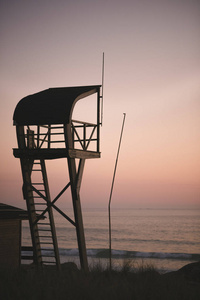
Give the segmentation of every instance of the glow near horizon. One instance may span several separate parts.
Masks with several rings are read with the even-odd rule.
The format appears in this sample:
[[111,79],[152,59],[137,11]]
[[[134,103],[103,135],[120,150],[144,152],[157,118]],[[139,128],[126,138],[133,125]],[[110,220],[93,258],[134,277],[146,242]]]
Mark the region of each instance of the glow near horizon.
[[[104,120],[101,135],[101,159],[87,161],[84,174],[81,192],[83,206],[106,206],[108,201],[123,112],[127,113],[126,121],[113,194],[113,205],[120,206],[147,207],[200,207],[200,130],[199,52],[200,4],[195,1],[124,1],[88,1],[42,1],[37,5],[35,1],[17,1],[17,3],[1,3],[1,142],[1,201],[22,207],[24,204],[21,191],[22,179],[19,161],[12,156],[12,148],[17,146],[15,129],[12,125],[12,117],[17,102],[25,96],[50,87],[101,84],[101,74],[102,52],[105,52]],[[52,192],[56,195],[66,182],[65,177],[67,173],[65,161],[48,162]],[[86,107],[84,119],[91,118]],[[60,205],[67,205],[64,197],[60,201]]]

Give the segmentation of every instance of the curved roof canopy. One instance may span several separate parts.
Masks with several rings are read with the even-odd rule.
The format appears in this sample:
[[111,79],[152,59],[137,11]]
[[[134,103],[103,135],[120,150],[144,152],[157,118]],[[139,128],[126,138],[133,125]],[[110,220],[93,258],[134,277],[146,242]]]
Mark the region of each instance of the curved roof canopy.
[[16,125],[34,125],[57,124],[68,124],[71,120],[72,113],[75,103],[79,100],[86,97],[98,92],[100,89],[101,85],[97,85],[95,86],[67,87],[59,88],[51,88],[40,92],[35,94],[30,95],[20,100],[15,109],[13,117],[14,123]]

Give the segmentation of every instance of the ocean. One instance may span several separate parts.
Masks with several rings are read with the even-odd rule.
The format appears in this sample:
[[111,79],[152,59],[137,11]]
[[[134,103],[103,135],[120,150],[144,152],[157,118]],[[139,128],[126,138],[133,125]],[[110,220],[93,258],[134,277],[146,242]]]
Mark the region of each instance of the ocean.
[[[170,271],[176,270],[189,263],[196,261],[200,261],[200,210],[157,209],[112,209],[111,210],[112,236],[112,265],[114,269],[120,269],[128,262],[134,269],[143,266],[152,266],[162,273]],[[93,266],[100,263],[104,267],[108,267],[108,250],[109,246],[108,223],[108,213],[107,208],[85,208],[83,211],[83,218],[89,266]],[[79,266],[79,260],[75,228],[66,220],[55,211],[55,219],[57,236],[61,262],[74,262]],[[28,222],[24,221],[22,231],[22,246],[30,246],[31,244]],[[73,219],[73,213],[71,209],[64,209],[66,214]]]

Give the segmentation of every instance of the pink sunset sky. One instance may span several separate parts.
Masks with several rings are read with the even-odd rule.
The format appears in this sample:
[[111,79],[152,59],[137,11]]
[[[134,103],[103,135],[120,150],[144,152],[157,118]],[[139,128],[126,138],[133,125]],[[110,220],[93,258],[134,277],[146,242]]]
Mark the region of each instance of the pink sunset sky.
[[[26,208],[22,196],[22,178],[19,160],[13,157],[12,148],[17,147],[17,140],[12,120],[14,109],[21,98],[51,87],[60,87],[101,84],[102,53],[105,52],[105,73],[103,126],[101,130],[101,159],[88,160],[86,163],[81,191],[82,207],[107,207],[121,127],[124,112],[127,113],[112,200],[112,205],[116,207],[157,208],[200,208],[200,54],[200,2],[193,0],[145,0],[101,1],[89,0],[19,1],[0,1],[1,55],[1,90],[0,126],[1,130],[0,183],[0,202]],[[65,159],[47,163],[52,199],[68,181],[67,165]],[[82,100],[77,105],[75,113],[76,118],[90,121],[92,114],[89,102]],[[71,200],[68,192],[60,200],[60,206],[67,206]]]

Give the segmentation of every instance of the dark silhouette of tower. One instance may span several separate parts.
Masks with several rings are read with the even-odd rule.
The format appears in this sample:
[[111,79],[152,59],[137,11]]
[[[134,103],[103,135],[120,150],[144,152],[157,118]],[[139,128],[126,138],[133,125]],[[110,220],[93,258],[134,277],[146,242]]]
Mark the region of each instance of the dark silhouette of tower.
[[[60,262],[53,211],[56,210],[76,228],[77,239],[81,266],[87,272],[88,266],[80,199],[80,190],[84,167],[86,159],[95,158],[100,158],[100,151],[99,147],[100,139],[100,104],[102,96],[100,95],[101,85],[96,86],[67,87],[61,88],[51,88],[23,98],[16,106],[13,118],[17,136],[18,148],[13,150],[14,156],[20,159],[23,181],[23,196],[26,201],[28,213],[33,249],[34,262],[36,265],[51,264],[56,264],[60,269]],[[69,181],[56,197],[52,201],[50,194],[45,160],[53,160],[59,158],[66,158],[68,163]],[[77,101],[93,94],[96,94],[96,124],[71,119],[74,107]],[[60,197],[70,187],[74,213],[74,220],[67,216],[55,203]]]

